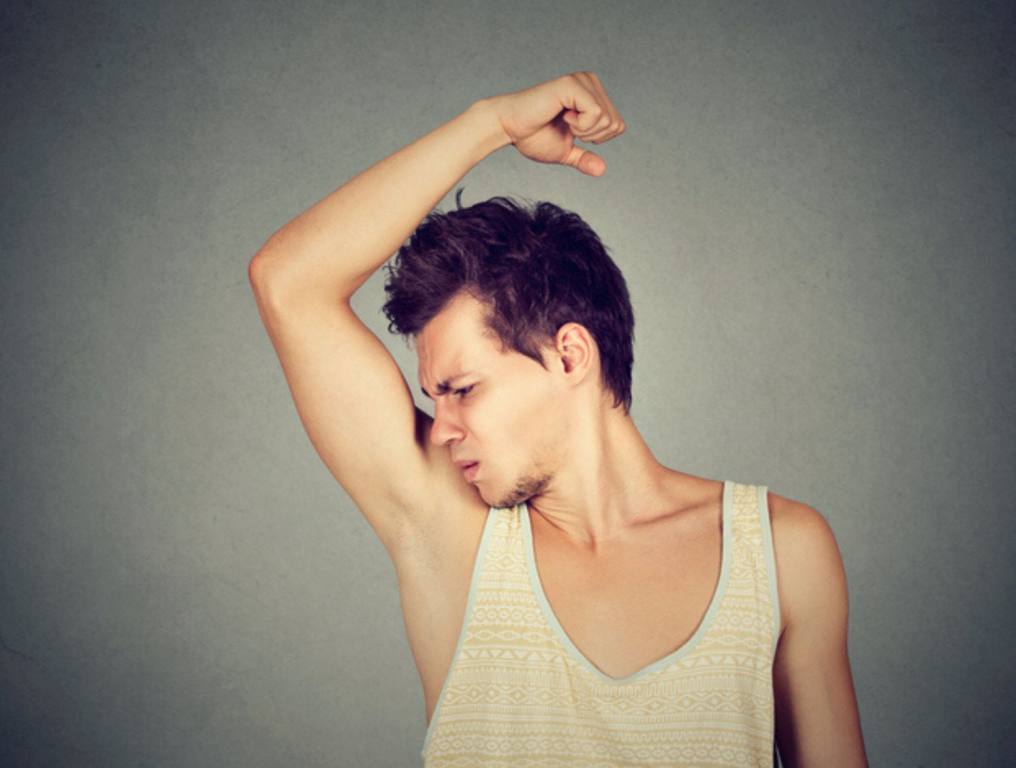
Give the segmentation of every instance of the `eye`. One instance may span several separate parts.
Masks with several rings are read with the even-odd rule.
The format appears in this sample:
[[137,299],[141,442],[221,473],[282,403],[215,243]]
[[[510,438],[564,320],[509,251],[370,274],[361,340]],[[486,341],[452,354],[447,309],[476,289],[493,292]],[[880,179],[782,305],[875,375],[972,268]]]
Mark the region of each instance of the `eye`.
[[470,386],[454,390],[454,393],[462,399],[473,389],[475,385],[470,385]]

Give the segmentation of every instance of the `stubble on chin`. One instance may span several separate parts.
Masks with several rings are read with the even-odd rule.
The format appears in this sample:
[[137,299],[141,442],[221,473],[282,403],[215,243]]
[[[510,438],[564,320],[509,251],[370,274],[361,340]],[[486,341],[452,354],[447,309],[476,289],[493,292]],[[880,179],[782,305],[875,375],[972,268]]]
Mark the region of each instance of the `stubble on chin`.
[[540,476],[525,476],[519,479],[512,490],[496,502],[493,506],[500,508],[510,508],[544,492],[550,481],[550,475],[542,475]]

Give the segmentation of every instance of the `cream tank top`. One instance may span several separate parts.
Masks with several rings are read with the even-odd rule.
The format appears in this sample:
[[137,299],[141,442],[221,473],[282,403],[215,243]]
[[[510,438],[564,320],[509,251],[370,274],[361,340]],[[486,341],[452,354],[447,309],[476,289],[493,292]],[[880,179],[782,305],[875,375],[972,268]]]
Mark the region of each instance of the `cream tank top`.
[[775,766],[772,665],[779,632],[780,614],[766,486],[724,481],[722,501],[722,554],[718,585],[700,626],[681,647],[622,680],[606,675],[585,658],[562,629],[547,600],[536,567],[528,505],[489,509],[475,562],[463,625],[451,664],[429,724],[421,754],[426,768],[444,766],[605,768],[619,766]]

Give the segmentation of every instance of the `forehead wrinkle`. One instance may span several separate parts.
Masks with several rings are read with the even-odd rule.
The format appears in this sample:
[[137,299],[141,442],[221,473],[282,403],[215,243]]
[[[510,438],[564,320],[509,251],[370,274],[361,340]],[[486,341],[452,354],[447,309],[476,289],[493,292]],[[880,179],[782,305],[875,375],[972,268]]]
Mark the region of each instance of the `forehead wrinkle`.
[[427,370],[441,369],[445,364],[457,372],[437,383],[436,392],[440,395],[448,392],[456,380],[476,373],[477,354],[483,355],[492,338],[490,329],[486,327],[482,314],[483,306],[479,306],[480,318],[476,317],[476,307],[468,305],[478,303],[475,298],[459,296],[452,301],[466,303],[468,307],[450,314],[447,305],[414,339],[419,362],[418,376],[421,392],[430,399],[434,399],[423,384]]
[[[438,394],[445,394],[452,389],[453,382],[470,375],[474,373],[473,371],[467,371],[454,374],[437,384],[436,390]],[[425,396],[433,400],[433,398],[421,384],[421,390]]]

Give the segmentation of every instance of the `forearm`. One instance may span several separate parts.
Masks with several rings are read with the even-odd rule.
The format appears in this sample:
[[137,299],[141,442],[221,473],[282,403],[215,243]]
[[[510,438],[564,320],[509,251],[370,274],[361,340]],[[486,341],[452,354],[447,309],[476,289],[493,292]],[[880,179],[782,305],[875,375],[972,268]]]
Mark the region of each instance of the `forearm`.
[[276,231],[260,249],[251,264],[251,277],[268,286],[279,301],[301,301],[318,296],[334,301],[346,300],[391,256],[458,180],[489,154],[510,142],[487,100],[480,100],[452,119],[360,173]]

